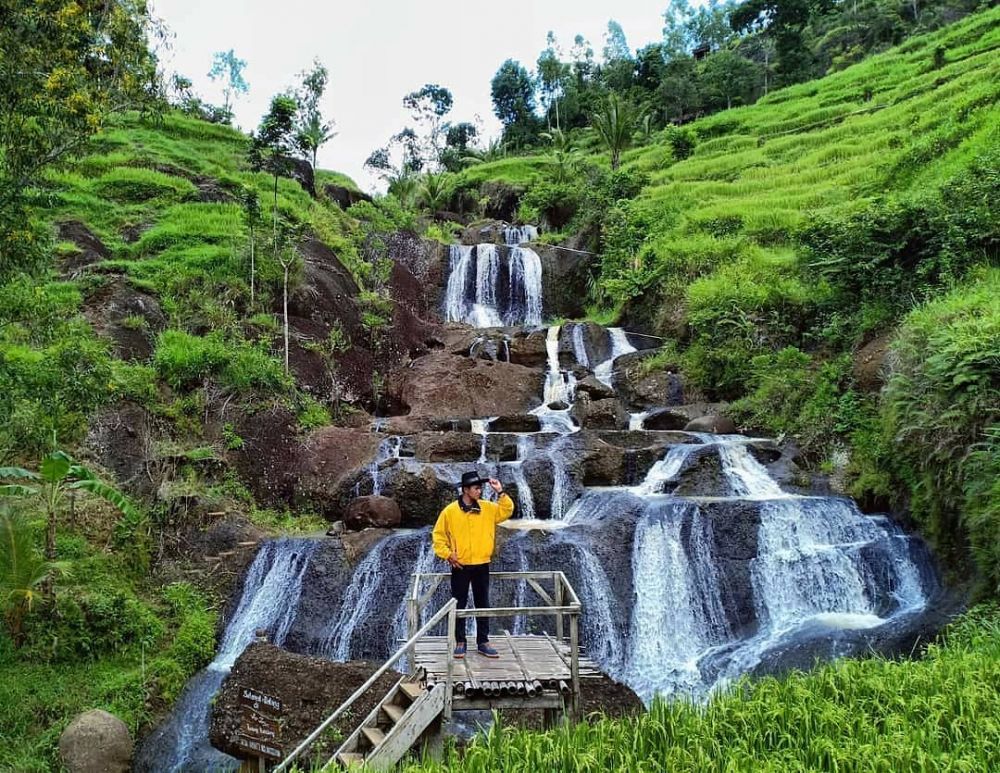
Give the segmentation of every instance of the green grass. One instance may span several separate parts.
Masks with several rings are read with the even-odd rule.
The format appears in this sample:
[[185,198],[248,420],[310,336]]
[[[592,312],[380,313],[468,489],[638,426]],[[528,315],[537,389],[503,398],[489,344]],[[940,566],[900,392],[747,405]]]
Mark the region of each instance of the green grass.
[[838,661],[807,672],[743,683],[700,708],[681,702],[658,702],[638,718],[610,720],[597,715],[580,724],[566,725],[545,733],[512,730],[496,725],[461,754],[453,752],[441,763],[429,761],[405,767],[406,771],[469,773],[492,771],[547,771],[571,773],[624,770],[657,772],[816,771],[879,771],[901,773],[933,770],[978,773],[1000,767],[1000,611],[995,606],[976,608],[950,630],[944,643],[931,645],[922,660],[894,660],[878,658]]

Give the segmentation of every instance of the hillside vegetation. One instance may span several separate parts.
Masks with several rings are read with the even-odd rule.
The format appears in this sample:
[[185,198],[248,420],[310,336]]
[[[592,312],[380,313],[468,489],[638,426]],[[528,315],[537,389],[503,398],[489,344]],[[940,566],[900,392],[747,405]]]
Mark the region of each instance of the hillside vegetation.
[[992,494],[1000,459],[997,437],[1000,415],[1000,320],[995,303],[1000,222],[994,205],[1000,190],[1000,13],[994,8],[821,79],[775,91],[751,106],[727,110],[682,127],[670,127],[623,154],[621,170],[611,173],[591,135],[550,152],[480,164],[451,177],[452,205],[458,208],[500,183],[522,192],[520,215],[549,223],[548,242],[582,234],[601,260],[593,281],[594,315],[611,306],[626,323],[653,328],[668,340],[652,366],[676,366],[710,399],[731,400],[735,419],[755,430],[794,438],[815,468],[848,473],[851,492],[871,506],[908,508],[956,566],[963,566],[970,534],[980,569],[996,589],[1000,571],[992,546],[1000,542],[1000,501]]

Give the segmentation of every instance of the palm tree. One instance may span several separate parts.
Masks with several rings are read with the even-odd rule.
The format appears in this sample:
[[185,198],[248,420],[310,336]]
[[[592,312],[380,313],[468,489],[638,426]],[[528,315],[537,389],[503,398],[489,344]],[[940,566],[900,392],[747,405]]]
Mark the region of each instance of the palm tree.
[[499,137],[489,141],[487,147],[482,149],[476,148],[468,148],[461,159],[461,163],[465,166],[472,166],[499,160],[507,156],[507,145]]
[[619,168],[621,154],[631,143],[633,133],[641,116],[628,102],[619,99],[617,95],[612,92],[607,98],[598,112],[591,115],[591,125],[611,153],[611,168],[613,172]]
[[21,646],[23,635],[23,622],[41,592],[40,588],[49,577],[56,573],[66,573],[66,563],[47,561],[40,555],[35,546],[33,531],[27,519],[22,516],[13,514],[6,508],[0,508],[0,606],[14,646]]
[[567,182],[576,170],[580,160],[580,154],[573,147],[572,140],[566,132],[556,128],[550,132],[542,133],[540,137],[551,142],[552,148],[551,162],[553,166],[553,176],[556,183]]
[[418,199],[421,205],[433,214],[444,208],[448,200],[449,192],[445,175],[428,173],[421,177],[418,192]]
[[300,129],[298,140],[302,148],[311,154],[311,161],[313,169],[317,169],[317,155],[319,147],[338,135],[333,129],[334,124],[330,122],[323,123],[320,114],[311,114]]
[[419,181],[416,175],[408,173],[401,173],[390,178],[389,181],[387,192],[398,200],[404,209],[410,209],[414,206],[418,193],[419,185]]

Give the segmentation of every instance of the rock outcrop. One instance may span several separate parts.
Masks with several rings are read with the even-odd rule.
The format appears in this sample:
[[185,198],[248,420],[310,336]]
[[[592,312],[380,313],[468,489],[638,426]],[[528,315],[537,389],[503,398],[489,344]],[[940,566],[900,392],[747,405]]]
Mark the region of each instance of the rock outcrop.
[[91,710],[76,717],[69,725],[59,738],[59,753],[63,764],[70,773],[129,773],[133,752],[133,742],[127,726],[121,719],[103,710]]

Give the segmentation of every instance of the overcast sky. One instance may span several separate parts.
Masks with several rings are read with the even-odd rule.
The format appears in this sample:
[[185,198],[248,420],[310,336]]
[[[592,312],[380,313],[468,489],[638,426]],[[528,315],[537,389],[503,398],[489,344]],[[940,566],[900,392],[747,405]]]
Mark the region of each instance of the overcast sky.
[[164,55],[167,73],[178,72],[192,79],[197,93],[210,102],[222,104],[221,87],[207,78],[214,52],[232,49],[248,63],[244,74],[251,91],[235,105],[235,122],[246,131],[255,128],[274,94],[298,83],[296,76],[317,57],[330,70],[330,81],[323,104],[324,114],[335,119],[338,135],[319,151],[319,166],[347,173],[367,189],[375,183],[361,168],[369,153],[405,125],[408,115],[401,105],[402,96],[428,83],[437,83],[453,91],[454,106],[449,118],[456,122],[480,117],[488,134],[498,134],[499,125],[492,113],[489,82],[503,60],[513,58],[532,70],[550,29],[567,52],[577,32],[588,38],[599,58],[609,18],[621,23],[631,50],[661,38],[666,0],[509,0],[503,3],[450,0],[351,0],[242,0],[152,0],[153,9],[174,35],[172,50]]

